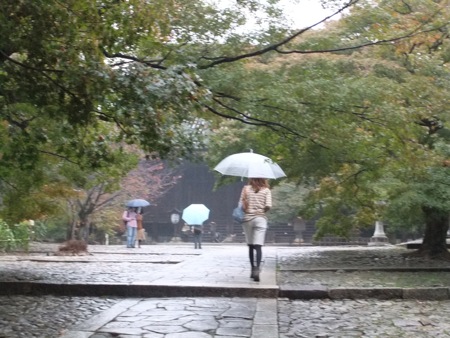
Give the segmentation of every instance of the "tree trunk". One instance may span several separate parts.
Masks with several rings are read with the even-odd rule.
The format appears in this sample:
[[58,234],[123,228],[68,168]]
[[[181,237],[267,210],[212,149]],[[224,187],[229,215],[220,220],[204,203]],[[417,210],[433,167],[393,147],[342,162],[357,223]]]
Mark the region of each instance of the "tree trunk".
[[90,222],[86,219],[82,219],[84,220],[80,220],[79,222],[78,235],[77,233],[76,239],[83,241],[84,241],[87,243],[89,242],[89,238]]
[[446,240],[449,227],[448,213],[438,209],[430,207],[423,207],[422,210],[424,211],[426,224],[425,232],[422,245],[418,252],[422,256],[426,256],[432,258],[449,258],[450,254],[447,248],[447,242]]
[[87,242],[85,243],[89,243],[90,227],[90,222],[89,218],[90,214],[90,210],[89,213],[86,208],[82,208],[78,213],[79,225],[80,223],[79,230],[78,239]]
[[67,240],[72,240],[76,239],[76,233],[77,225],[76,221],[73,220],[71,223],[71,224],[69,232],[69,238],[68,236]]

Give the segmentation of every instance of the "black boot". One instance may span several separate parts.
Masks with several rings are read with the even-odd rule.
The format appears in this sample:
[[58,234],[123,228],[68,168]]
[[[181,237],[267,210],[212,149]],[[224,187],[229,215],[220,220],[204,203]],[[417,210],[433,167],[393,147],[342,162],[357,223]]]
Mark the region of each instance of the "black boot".
[[251,268],[251,273],[250,278],[253,279],[254,279],[256,274],[256,270],[257,268],[253,266]]
[[259,267],[255,267],[254,277],[253,275],[253,277],[254,281],[259,282],[260,280],[260,275],[259,277],[260,271]]

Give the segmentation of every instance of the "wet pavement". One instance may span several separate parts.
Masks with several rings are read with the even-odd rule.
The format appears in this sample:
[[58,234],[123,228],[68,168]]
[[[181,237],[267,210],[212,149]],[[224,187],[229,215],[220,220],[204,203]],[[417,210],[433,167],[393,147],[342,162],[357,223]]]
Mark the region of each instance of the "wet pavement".
[[89,246],[89,256],[56,256],[56,245],[34,243],[27,254],[0,254],[0,338],[26,337],[101,338],[111,337],[190,338],[214,337],[218,338],[359,337],[450,337],[450,323],[447,324],[450,313],[449,288],[450,263],[441,261],[433,262],[403,255],[408,251],[400,247],[286,247],[264,246],[264,263],[260,282],[251,281],[245,244],[221,245],[205,244],[202,250],[196,250],[189,244],[148,245],[138,249],[128,249],[122,246]]

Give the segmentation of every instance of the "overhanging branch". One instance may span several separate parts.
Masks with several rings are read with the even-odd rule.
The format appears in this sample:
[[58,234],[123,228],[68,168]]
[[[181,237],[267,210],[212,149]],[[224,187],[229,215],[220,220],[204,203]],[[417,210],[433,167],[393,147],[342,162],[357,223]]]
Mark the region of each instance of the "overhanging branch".
[[202,104],[202,106],[212,113],[223,118],[234,120],[238,121],[245,124],[263,127],[268,128],[276,132],[282,132],[285,136],[286,134],[297,137],[302,139],[306,139],[315,144],[325,149],[328,149],[323,145],[319,144],[314,140],[305,136],[290,128],[280,123],[256,118],[230,107],[216,99],[214,101],[221,106],[227,110],[233,112],[233,114],[229,114],[222,112],[207,104]]
[[290,42],[299,36],[339,14],[360,1],[361,0],[351,0],[337,11],[326,17],[314,24],[300,30],[291,35],[275,44],[266,47],[252,52],[234,56],[226,57],[218,57],[214,58],[202,57],[202,59],[213,61],[203,66],[199,66],[200,69],[204,69],[211,68],[218,65],[225,63],[229,63],[244,59],[250,58],[262,55],[267,53],[271,51],[277,51],[282,46]]

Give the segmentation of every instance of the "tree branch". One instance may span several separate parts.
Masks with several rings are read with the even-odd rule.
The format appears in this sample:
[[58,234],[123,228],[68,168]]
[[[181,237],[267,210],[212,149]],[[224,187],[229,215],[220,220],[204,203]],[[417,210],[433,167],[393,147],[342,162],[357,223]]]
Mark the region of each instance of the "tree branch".
[[369,42],[353,46],[332,49],[318,50],[310,50],[304,51],[296,50],[284,51],[277,49],[277,53],[282,54],[306,54],[327,53],[331,53],[359,49],[372,46],[380,45],[384,45],[388,44],[409,38],[422,34],[428,33],[434,31],[439,31],[449,24],[445,24],[439,27],[427,30],[419,31],[416,30],[402,36],[388,39],[378,40],[373,42]]
[[80,163],[73,161],[67,157],[59,154],[47,151],[42,150],[38,150],[40,153],[48,155],[62,159],[70,163],[74,164],[78,166]]
[[8,55],[2,50],[0,48],[0,55],[1,55],[6,59],[11,62],[23,68],[35,71],[42,72],[62,73],[65,72],[62,70],[48,69],[44,68],[42,69],[30,66],[16,60]]
[[202,59],[213,61],[203,66],[199,66],[200,69],[204,69],[211,68],[220,64],[234,62],[243,59],[250,58],[261,55],[271,51],[278,51],[279,47],[284,45],[293,40],[304,33],[319,25],[333,17],[341,13],[345,10],[359,2],[361,0],[351,0],[338,10],[332,14],[324,18],[316,23],[312,25],[302,29],[291,35],[277,43],[256,51],[235,56],[225,57],[218,57],[214,58],[202,57]]
[[107,51],[102,47],[101,50],[105,57],[110,58],[119,58],[132,61],[135,62],[141,63],[152,68],[164,70],[168,69],[167,68],[167,67],[161,65],[162,63],[166,58],[162,58],[158,60],[150,60],[146,61],[133,56],[121,53],[116,53],[112,54]]
[[281,48],[299,36],[342,12],[352,6],[358,3],[361,0],[351,0],[337,11],[318,22],[295,33],[277,43],[255,51],[235,56],[225,57],[226,56],[213,58],[203,57],[201,58],[213,62],[211,62],[203,66],[199,66],[199,69],[204,69],[211,68],[220,64],[234,62],[243,59],[259,56],[271,51],[281,54],[305,54],[328,53],[339,52],[358,49],[378,45],[383,45],[388,44],[413,37],[419,35],[435,31],[439,31],[448,26],[448,22],[439,27],[425,30],[420,30],[426,24],[424,23],[420,25],[410,32],[404,35],[397,37],[359,44],[354,46],[331,49],[319,50],[309,50],[305,51],[295,50],[282,50]]
[[[250,125],[265,127],[277,132],[281,131],[280,129],[285,131],[289,134],[293,136],[308,140],[313,143],[327,150],[327,147],[318,143],[314,140],[305,136],[290,128],[280,123],[256,118],[252,117],[249,115],[241,112],[231,107],[230,107],[216,99],[214,101],[221,106],[226,109],[236,114],[237,115],[232,115],[221,112],[207,104],[201,104],[212,113],[218,116],[228,119],[234,120]],[[285,132],[281,134],[286,135]]]

